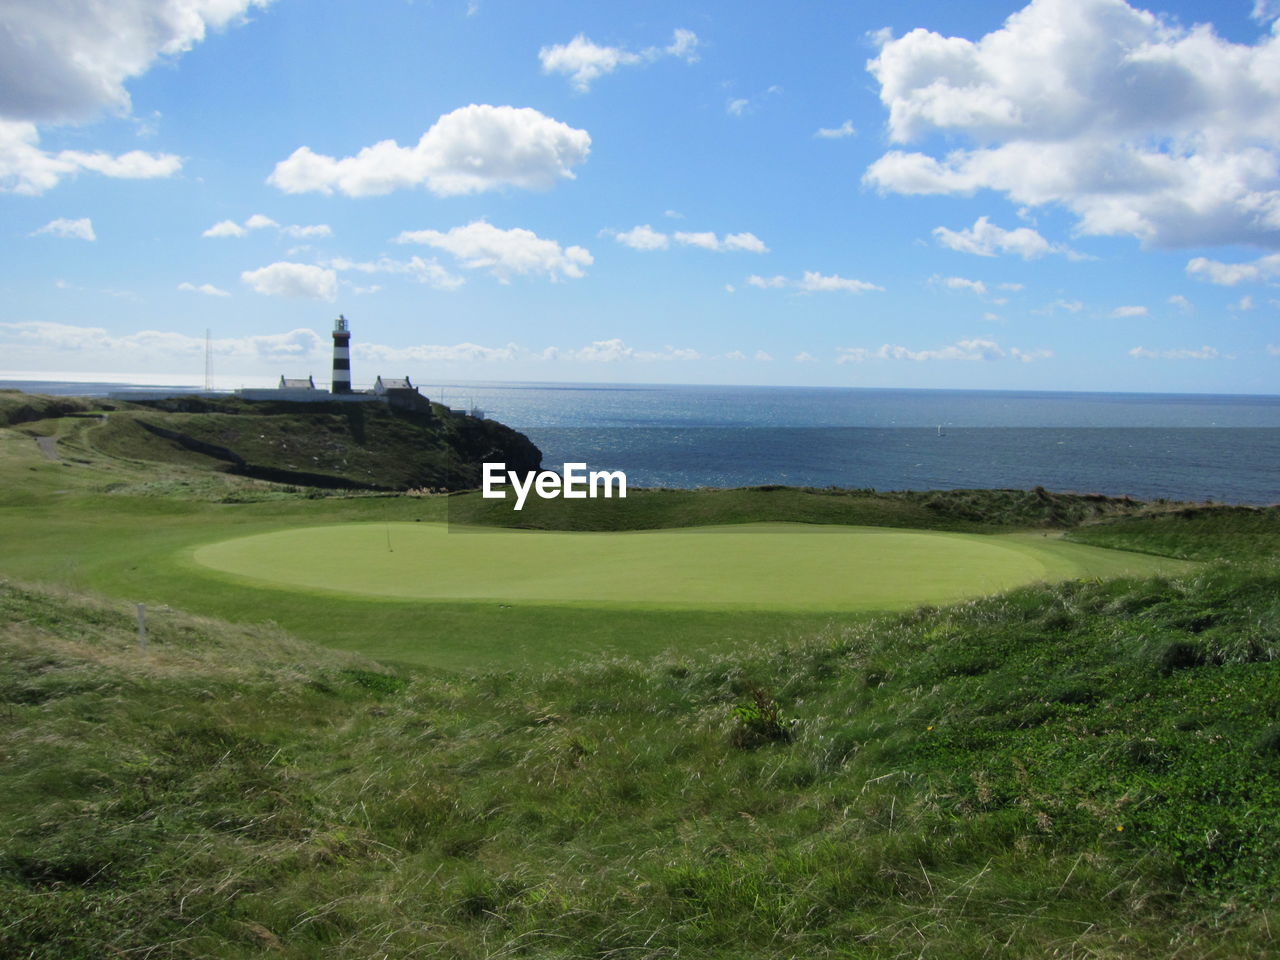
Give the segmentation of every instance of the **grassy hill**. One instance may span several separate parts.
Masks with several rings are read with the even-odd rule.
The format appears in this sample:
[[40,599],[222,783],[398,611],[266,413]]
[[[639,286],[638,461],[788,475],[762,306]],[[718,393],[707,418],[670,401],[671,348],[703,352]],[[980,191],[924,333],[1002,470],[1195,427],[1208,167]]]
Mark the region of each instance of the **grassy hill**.
[[526,437],[496,422],[452,415],[439,403],[422,410],[399,409],[379,403],[278,403],[190,398],[145,403],[143,409],[113,413],[93,438],[98,450],[113,456],[149,460],[194,463],[262,479],[312,486],[393,490],[420,488],[454,489],[478,486],[480,464],[487,460],[506,460],[513,469],[538,469],[541,455]]
[[116,409],[127,405],[78,397],[59,397],[31,394],[12,389],[0,389],[0,428],[24,423]]
[[514,469],[537,469],[542,455],[522,434],[494,421],[454,415],[438,403],[413,411],[376,403],[282,403],[194,397],[133,403],[98,402],[80,398],[53,398],[7,392],[0,395],[0,423],[32,434],[66,439],[89,454],[165,474],[172,470],[225,473],[288,485],[321,488],[384,490],[476,488],[481,462],[504,459]]
[[[537,501],[517,515],[471,493],[428,497],[323,489],[246,476],[199,444],[232,449],[245,463],[302,475],[311,469],[288,441],[307,429],[311,453],[340,481],[339,445],[359,444],[351,421],[314,430],[313,412],[72,406],[0,397],[0,649],[0,957],[639,958],[1267,958],[1280,952],[1280,509],[1200,508],[1034,491],[895,492],[776,489],[637,492],[626,501]],[[773,520],[977,532],[1018,530],[1204,563],[1178,577],[1081,579],[892,616],[620,611],[471,604],[379,603],[242,587],[195,575],[183,558],[200,543],[303,525],[448,519],[549,529],[624,530]],[[365,420],[364,443],[379,451],[406,445],[397,425]],[[147,601],[148,647],[139,649],[133,604],[103,596]],[[431,670],[406,664],[409,650],[429,649]]]
[[565,957],[1273,957],[1280,861],[1280,579],[1274,571],[1222,568],[1188,579],[1063,584],[831,630],[794,643],[759,643],[704,660],[602,661],[551,672],[429,677],[318,649],[271,631],[154,610],[148,652],[138,650],[131,608],[9,583],[0,586],[0,779],[0,953],[6,956]]
[[1070,539],[1099,546],[1195,560],[1226,558],[1249,562],[1260,560],[1280,561],[1280,506],[1258,508],[1219,506],[1175,509],[1142,518],[1118,518],[1111,522],[1085,526],[1071,532]]

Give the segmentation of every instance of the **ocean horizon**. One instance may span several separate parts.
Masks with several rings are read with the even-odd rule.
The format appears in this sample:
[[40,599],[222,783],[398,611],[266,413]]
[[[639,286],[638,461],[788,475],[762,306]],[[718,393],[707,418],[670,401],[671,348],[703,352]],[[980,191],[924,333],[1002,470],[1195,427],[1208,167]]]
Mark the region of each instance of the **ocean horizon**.
[[[892,389],[848,387],[754,387],[687,385],[446,381],[420,384],[423,394],[453,407],[481,408],[485,415],[526,433],[542,450],[548,468],[570,461],[626,473],[631,486],[685,488],[781,485],[904,490],[1043,487],[1054,490],[1156,499],[1261,504],[1280,502],[1280,396],[1040,391]],[[57,395],[97,395],[159,389],[199,393],[196,385],[128,382],[0,379],[0,387]]]

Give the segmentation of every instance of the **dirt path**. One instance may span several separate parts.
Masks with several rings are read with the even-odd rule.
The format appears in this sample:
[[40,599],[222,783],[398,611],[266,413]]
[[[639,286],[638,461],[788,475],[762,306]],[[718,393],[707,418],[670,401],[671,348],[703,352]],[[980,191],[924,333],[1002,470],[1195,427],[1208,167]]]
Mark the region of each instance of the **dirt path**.
[[47,459],[56,462],[60,462],[60,457],[57,451],[57,438],[49,436],[35,436],[35,440],[40,450]]

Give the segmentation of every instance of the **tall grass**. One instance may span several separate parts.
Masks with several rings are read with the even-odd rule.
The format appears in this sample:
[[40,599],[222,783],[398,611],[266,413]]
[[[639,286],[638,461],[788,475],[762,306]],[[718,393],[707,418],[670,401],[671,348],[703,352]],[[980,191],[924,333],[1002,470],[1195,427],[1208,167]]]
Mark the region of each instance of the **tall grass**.
[[[129,609],[7,584],[0,593],[3,653],[0,954],[17,956],[566,957],[958,957],[1011,956],[1262,957],[1273,954],[1280,861],[1280,577],[1273,571],[1218,567],[1185,580],[1075,582],[841,628],[791,644],[758,644],[707,660],[600,661],[551,672],[428,677],[309,649],[267,629],[248,630],[167,611],[157,616],[148,652],[138,651]],[[762,703],[773,705],[786,737],[742,737],[742,726]]]
[[1070,539],[1094,545],[1196,560],[1227,558],[1249,562],[1280,559],[1280,506],[1262,508],[1223,506],[1211,506],[1192,509],[1181,509],[1146,517],[1117,519],[1080,528],[1070,534]]

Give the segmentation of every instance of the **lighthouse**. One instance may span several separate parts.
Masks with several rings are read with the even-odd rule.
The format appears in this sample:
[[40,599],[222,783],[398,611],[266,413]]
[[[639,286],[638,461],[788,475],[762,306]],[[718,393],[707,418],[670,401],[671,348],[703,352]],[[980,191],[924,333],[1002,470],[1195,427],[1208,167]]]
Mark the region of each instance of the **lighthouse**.
[[349,350],[350,333],[346,317],[340,314],[335,323],[332,335],[333,341],[333,358],[331,388],[333,394],[351,394],[351,384]]

